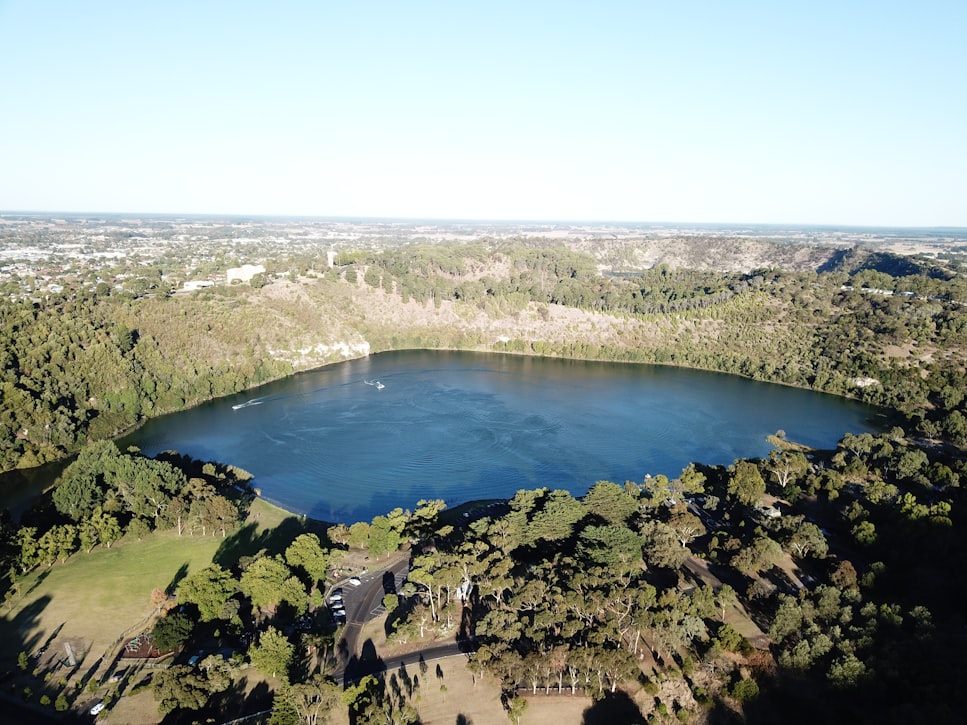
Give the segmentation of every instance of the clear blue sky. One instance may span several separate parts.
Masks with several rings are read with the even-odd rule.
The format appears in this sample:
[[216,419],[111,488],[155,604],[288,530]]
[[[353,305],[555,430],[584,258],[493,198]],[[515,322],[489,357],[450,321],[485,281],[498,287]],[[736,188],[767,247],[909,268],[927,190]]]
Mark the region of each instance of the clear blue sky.
[[0,209],[116,212],[283,214],[457,218],[967,226],[967,0],[854,1],[630,0],[623,2],[440,2],[359,0],[288,2],[0,0]]

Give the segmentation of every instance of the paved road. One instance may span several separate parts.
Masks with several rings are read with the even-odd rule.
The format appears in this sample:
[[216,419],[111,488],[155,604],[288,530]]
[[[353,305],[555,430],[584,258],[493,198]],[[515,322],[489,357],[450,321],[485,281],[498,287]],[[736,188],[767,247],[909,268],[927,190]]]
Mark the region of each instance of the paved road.
[[361,653],[359,640],[363,625],[383,612],[382,600],[385,593],[398,591],[408,572],[408,558],[401,558],[394,560],[390,560],[385,567],[361,577],[362,584],[356,588],[344,581],[342,587],[347,620],[342,632],[342,636],[337,645],[337,653],[344,668],[354,656],[358,657]]
[[421,661],[425,664],[452,657],[467,657],[467,644],[454,641],[441,644],[437,644],[409,653],[384,660],[380,658],[355,661],[351,660],[348,665],[334,672],[332,676],[336,681],[344,684],[357,681],[368,674],[373,674],[396,671],[404,667],[411,672],[420,665]]

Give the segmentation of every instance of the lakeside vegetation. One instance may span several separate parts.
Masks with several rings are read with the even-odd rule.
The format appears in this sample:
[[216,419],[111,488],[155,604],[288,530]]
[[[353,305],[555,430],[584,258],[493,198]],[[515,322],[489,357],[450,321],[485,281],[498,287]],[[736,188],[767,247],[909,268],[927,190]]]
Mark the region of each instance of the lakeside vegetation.
[[[7,628],[25,659],[91,608],[105,606],[119,625],[80,634],[94,652],[156,610],[155,636],[177,651],[177,663],[153,679],[161,714],[189,719],[250,698],[239,682],[267,681],[275,694],[249,701],[272,704],[274,722],[295,722],[340,709],[353,722],[416,722],[420,702],[392,673],[360,680],[342,691],[326,678],[336,668],[334,619],[323,594],[353,554],[377,559],[402,550],[411,558],[408,581],[384,600],[386,646],[404,648],[452,638],[474,643],[470,671],[497,687],[513,720],[539,691],[629,704],[639,721],[829,721],[954,722],[964,707],[960,658],[967,584],[957,563],[965,553],[963,502],[967,334],[963,272],[940,262],[845,252],[821,271],[607,270],[590,254],[543,240],[483,241],[343,252],[331,269],[317,260],[291,259],[270,269],[270,278],[175,297],[106,290],[0,303],[4,331],[0,460],[7,470],[76,455],[43,505],[1,529]],[[595,483],[580,501],[562,490],[521,491],[509,502],[448,519],[441,502],[421,502],[345,528],[253,520],[245,471],[167,454],[154,461],[104,440],[150,416],[229,393],[358,351],[410,347],[470,349],[693,366],[858,398],[896,415],[898,426],[882,436],[846,434],[835,451],[802,451],[777,432],[772,456],[721,467],[689,466],[675,479]],[[88,660],[59,683],[59,666],[48,657],[38,671],[30,693],[77,709],[89,681],[103,694],[108,671]],[[188,664],[188,653],[213,647],[234,653]],[[149,560],[155,585],[143,576]]]
[[560,245],[530,241],[451,245],[413,245],[400,249],[339,254],[336,268],[298,258],[277,263],[272,274],[288,274],[274,282],[208,288],[190,295],[145,294],[99,288],[49,295],[42,301],[0,300],[0,395],[0,470],[28,468],[75,453],[84,441],[110,438],[150,417],[238,391],[305,369],[368,352],[409,348],[475,349],[578,358],[683,365],[854,397],[900,413],[905,429],[928,438],[945,437],[961,446],[967,439],[964,411],[967,283],[955,270],[940,264],[864,253],[842,254],[827,272],[788,272],[770,268],[737,274],[657,268],[624,274],[602,274],[591,256]]

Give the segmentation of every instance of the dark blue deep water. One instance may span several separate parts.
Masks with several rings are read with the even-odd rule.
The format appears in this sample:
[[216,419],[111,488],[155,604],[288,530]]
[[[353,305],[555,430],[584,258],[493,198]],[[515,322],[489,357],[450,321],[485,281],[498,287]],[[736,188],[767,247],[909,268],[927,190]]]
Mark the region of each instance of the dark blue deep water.
[[[253,473],[264,498],[289,510],[331,522],[368,520],[397,506],[412,509],[420,498],[443,498],[450,506],[466,500],[509,497],[522,488],[564,488],[579,496],[598,480],[639,481],[648,473],[677,476],[688,463],[731,464],[736,458],[766,455],[771,448],[764,438],[782,428],[790,439],[817,447],[832,448],[845,432],[875,431],[870,407],[830,396],[718,374],[672,368],[457,352],[409,351],[380,354],[327,367],[152,421],[118,443],[138,445],[149,456],[165,449],[239,466]],[[251,399],[255,404],[233,409]]]

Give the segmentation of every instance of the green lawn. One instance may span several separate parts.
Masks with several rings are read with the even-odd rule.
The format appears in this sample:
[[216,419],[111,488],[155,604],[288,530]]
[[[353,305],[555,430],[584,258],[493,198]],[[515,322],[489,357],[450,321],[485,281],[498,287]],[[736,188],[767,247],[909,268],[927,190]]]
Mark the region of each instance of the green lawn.
[[254,553],[263,547],[273,548],[273,531],[286,528],[298,518],[257,498],[252,504],[248,520],[241,530],[225,539],[221,537],[179,536],[173,531],[152,534],[141,541],[123,539],[110,549],[99,547],[89,554],[77,553],[67,563],[35,570],[20,582],[20,591],[0,612],[0,634],[4,642],[0,657],[0,667],[5,670],[13,667],[20,650],[32,653],[48,643],[53,654],[64,656],[63,642],[68,639],[84,660],[79,670],[84,671],[95,663],[125,630],[136,626],[152,614],[151,593],[156,587],[173,591],[174,585],[186,574],[205,567],[214,560],[233,561],[241,554]]

